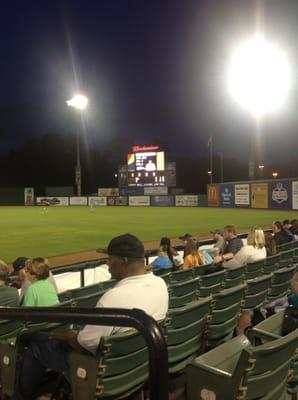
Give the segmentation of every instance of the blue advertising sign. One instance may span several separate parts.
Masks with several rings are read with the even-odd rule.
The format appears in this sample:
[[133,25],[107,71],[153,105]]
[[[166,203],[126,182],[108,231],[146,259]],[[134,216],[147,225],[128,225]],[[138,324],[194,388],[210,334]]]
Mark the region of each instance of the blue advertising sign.
[[151,196],[151,206],[174,206],[175,204],[175,197],[172,195],[153,195],[155,196]]
[[269,185],[269,208],[287,209],[291,209],[292,207],[292,188],[291,181],[272,181]]
[[223,184],[221,185],[220,186],[220,206],[223,207],[233,207],[235,206],[234,201],[234,185],[230,184]]

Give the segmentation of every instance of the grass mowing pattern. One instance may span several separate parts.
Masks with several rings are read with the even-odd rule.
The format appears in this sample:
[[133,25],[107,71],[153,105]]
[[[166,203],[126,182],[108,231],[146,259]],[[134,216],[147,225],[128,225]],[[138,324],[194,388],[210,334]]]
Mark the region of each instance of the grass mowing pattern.
[[195,235],[207,233],[214,228],[221,228],[227,224],[234,224],[240,229],[245,229],[254,225],[269,225],[275,220],[291,219],[298,218],[298,211],[292,211],[236,209],[160,207],[97,207],[92,213],[88,207],[48,207],[45,213],[42,207],[0,207],[1,230],[0,234],[1,252],[0,257],[9,262],[19,256],[48,256],[92,250],[101,247],[106,247],[110,239],[119,234],[128,232],[134,234],[144,241],[158,240],[163,236],[176,237],[187,232]]

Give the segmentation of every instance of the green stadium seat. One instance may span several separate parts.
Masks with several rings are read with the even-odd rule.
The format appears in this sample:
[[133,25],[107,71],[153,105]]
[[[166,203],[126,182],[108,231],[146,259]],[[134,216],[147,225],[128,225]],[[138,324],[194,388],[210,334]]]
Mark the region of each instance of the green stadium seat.
[[169,296],[169,308],[175,308],[183,306],[192,301],[195,300],[198,286],[199,278],[195,278],[187,281],[183,281],[175,283],[171,283],[168,288]]
[[290,267],[293,265],[294,249],[290,249],[290,250],[283,251],[280,253],[280,257],[279,266],[280,268],[285,267]]
[[245,272],[246,280],[255,278],[262,275],[263,271],[262,273],[264,262],[264,260],[260,260],[252,263],[248,263],[246,266]]
[[211,297],[195,301],[186,305],[186,306],[175,309],[169,310],[165,324],[164,331],[168,347],[169,374],[177,374],[183,372],[187,364],[202,351],[203,339],[207,317],[210,309]]
[[106,290],[102,290],[95,293],[79,297],[78,297],[73,300],[75,308],[76,307],[89,307],[94,308],[96,305],[98,301],[106,292]]
[[112,279],[98,283],[99,287],[100,287],[100,291],[106,291],[114,287],[118,282],[119,281],[115,279]]
[[240,285],[233,288],[223,290],[220,292],[213,295],[211,313],[207,320],[207,326],[205,336],[205,348],[208,349],[215,347],[231,338],[238,321],[240,314],[242,301],[245,293],[246,285]]
[[70,353],[69,360],[69,379],[72,391],[75,395],[75,400],[113,399],[125,397],[136,392],[141,388],[148,378],[148,351],[144,340],[140,334],[130,329],[129,331],[102,338],[96,355],[80,353],[74,351]]
[[294,244],[295,242],[293,241],[291,242],[285,243],[281,245],[278,245],[277,248],[278,252],[281,252],[279,253],[286,251],[291,250],[293,249],[295,245]]
[[[263,343],[270,342],[281,337],[282,335],[282,327],[284,316],[284,310],[283,310],[266,319],[257,325],[249,332],[249,337],[253,342],[256,338]],[[293,365],[292,366],[294,375],[292,379],[290,383],[289,393],[298,393],[298,363],[297,354],[293,361]]]
[[19,321],[0,321],[0,372],[1,394],[2,399],[8,398],[12,398],[15,389],[16,381],[16,369],[18,357],[18,353],[20,333],[24,330],[24,326],[23,322]]
[[228,289],[226,288],[231,288],[238,285],[243,283],[244,278],[245,266],[237,266],[235,267],[227,268],[225,271],[225,279],[223,283],[223,288]]
[[203,275],[199,276],[199,287],[198,291],[199,297],[205,297],[218,292],[221,290],[225,277],[225,271],[223,270],[218,272],[217,272],[206,275]]
[[187,281],[193,278],[193,269],[189,269],[187,270],[181,270],[172,272],[170,278],[170,282],[178,282]]
[[280,254],[276,254],[276,255],[264,258],[264,264],[262,268],[263,275],[264,274],[266,274],[274,272],[275,270],[279,268],[280,256]]
[[165,275],[167,275],[173,271],[173,267],[168,267],[170,268],[162,268],[156,269],[152,268],[154,269],[152,270],[155,275],[163,277]]
[[296,266],[291,266],[293,267],[287,267],[281,268],[274,272],[272,277],[271,282],[270,288],[268,294],[268,301],[272,301],[285,296],[289,293],[290,283],[291,280],[293,276],[296,271]]
[[243,301],[242,308],[245,310],[249,310],[259,308],[266,302],[268,292],[273,274],[268,274],[252,279],[246,281],[247,290]]
[[286,382],[291,362],[295,352],[298,342],[298,333],[295,331],[284,337],[276,340],[270,343],[254,347],[244,335],[239,336],[196,358],[187,369],[187,399],[192,400],[198,398],[221,399],[266,400],[285,399]]

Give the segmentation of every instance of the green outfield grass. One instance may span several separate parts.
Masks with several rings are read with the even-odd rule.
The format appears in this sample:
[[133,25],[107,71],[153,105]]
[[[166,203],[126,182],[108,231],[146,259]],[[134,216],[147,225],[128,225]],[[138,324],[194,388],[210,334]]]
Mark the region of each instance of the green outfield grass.
[[227,224],[234,224],[241,230],[253,225],[269,225],[274,220],[289,218],[298,218],[298,212],[271,211],[265,210],[194,208],[161,208],[153,207],[149,208],[109,207],[100,207],[91,212],[88,207],[49,207],[45,213],[42,207],[0,207],[1,230],[0,234],[1,252],[0,257],[9,262],[18,256],[25,255],[30,257],[39,255],[48,256],[92,250],[101,247],[105,247],[111,238],[116,235],[127,232],[137,235],[144,241],[159,240],[161,236],[176,237],[187,232],[195,235],[207,233],[213,228],[220,228]]

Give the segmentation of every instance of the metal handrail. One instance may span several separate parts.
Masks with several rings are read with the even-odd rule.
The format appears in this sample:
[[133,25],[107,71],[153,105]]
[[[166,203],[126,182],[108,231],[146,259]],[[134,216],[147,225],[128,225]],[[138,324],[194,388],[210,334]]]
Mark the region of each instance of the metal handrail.
[[44,307],[34,307],[14,308],[0,307],[0,319],[42,322],[56,322],[86,324],[95,325],[129,327],[134,328],[140,332],[144,338],[148,346],[149,356],[149,380],[150,398],[156,400],[169,400],[168,389],[168,355],[166,342],[160,327],[154,319],[141,310],[137,309],[130,310],[117,308],[78,308],[74,309],[69,307],[62,308]]

